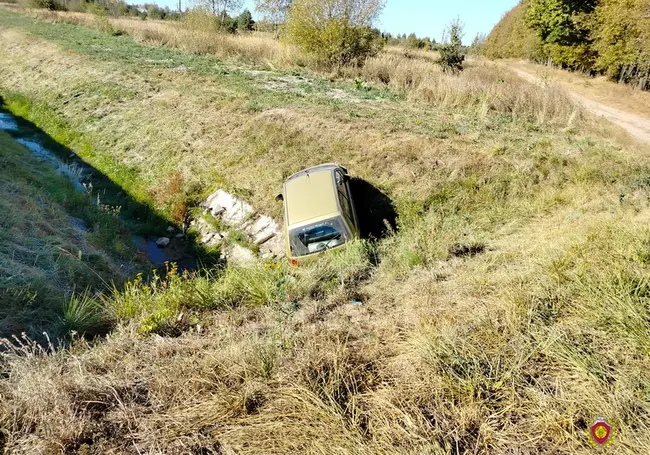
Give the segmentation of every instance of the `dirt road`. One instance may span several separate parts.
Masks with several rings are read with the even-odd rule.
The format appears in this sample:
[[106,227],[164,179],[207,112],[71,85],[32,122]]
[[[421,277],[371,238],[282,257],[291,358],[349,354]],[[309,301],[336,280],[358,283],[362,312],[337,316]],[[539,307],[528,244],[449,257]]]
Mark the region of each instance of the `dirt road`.
[[[613,123],[623,128],[634,138],[646,144],[650,145],[650,119],[638,116],[590,99],[582,95],[572,92],[569,87],[563,86],[572,98],[590,112],[595,115],[603,117]],[[535,84],[541,83],[541,79],[536,75],[514,68],[509,68],[523,78]]]

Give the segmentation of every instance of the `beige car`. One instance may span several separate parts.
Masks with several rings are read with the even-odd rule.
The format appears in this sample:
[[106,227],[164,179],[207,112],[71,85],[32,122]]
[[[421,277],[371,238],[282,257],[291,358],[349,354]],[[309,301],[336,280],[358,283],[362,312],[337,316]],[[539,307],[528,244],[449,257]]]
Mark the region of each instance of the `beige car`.
[[359,237],[359,225],[350,189],[347,170],[336,164],[324,164],[298,172],[287,179],[283,187],[283,193],[277,198],[284,201],[284,220],[287,256],[293,265],[297,265],[299,260],[309,260],[325,251],[340,248],[353,239]]

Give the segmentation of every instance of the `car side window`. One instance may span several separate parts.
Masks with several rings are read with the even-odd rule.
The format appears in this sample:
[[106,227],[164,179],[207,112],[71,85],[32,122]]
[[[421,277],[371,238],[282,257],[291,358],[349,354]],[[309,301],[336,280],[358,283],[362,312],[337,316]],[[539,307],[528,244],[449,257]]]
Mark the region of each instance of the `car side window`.
[[338,191],[338,195],[341,207],[344,214],[349,221],[353,223],[354,218],[352,212],[352,208],[350,203],[344,176],[338,169],[335,173],[335,177]]

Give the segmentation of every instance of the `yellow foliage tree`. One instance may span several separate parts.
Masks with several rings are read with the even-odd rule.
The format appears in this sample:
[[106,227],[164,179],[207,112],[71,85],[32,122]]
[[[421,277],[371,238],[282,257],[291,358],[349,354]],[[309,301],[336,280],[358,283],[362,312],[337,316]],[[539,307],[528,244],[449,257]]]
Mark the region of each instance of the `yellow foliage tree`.
[[594,49],[597,53],[596,69],[605,73],[611,77],[626,82],[635,84],[644,89],[650,89],[650,19],[648,15],[649,3],[644,0],[601,0],[596,10],[596,24],[594,32]]
[[632,84],[642,89],[650,90],[650,5],[647,0],[523,0],[495,26],[482,48],[482,53],[491,58],[527,58],[538,61],[547,60],[567,68],[605,74],[613,79]]
[[379,31],[372,28],[384,6],[384,0],[296,0],[289,10],[289,18],[287,24],[287,39],[295,44],[304,51],[314,56],[319,63],[332,66],[341,65],[361,65],[370,56],[375,55],[381,48],[383,42]]

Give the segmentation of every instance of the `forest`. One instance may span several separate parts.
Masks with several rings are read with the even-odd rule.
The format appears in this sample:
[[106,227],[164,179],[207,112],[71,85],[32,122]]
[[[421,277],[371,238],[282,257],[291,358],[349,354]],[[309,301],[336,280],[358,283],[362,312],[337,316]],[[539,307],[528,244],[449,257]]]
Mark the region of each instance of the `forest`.
[[614,80],[631,84],[641,89],[650,89],[650,4],[645,0],[525,0],[507,13],[491,32],[483,46],[483,53],[490,58],[526,58],[537,62],[550,63],[567,69],[606,75]]

